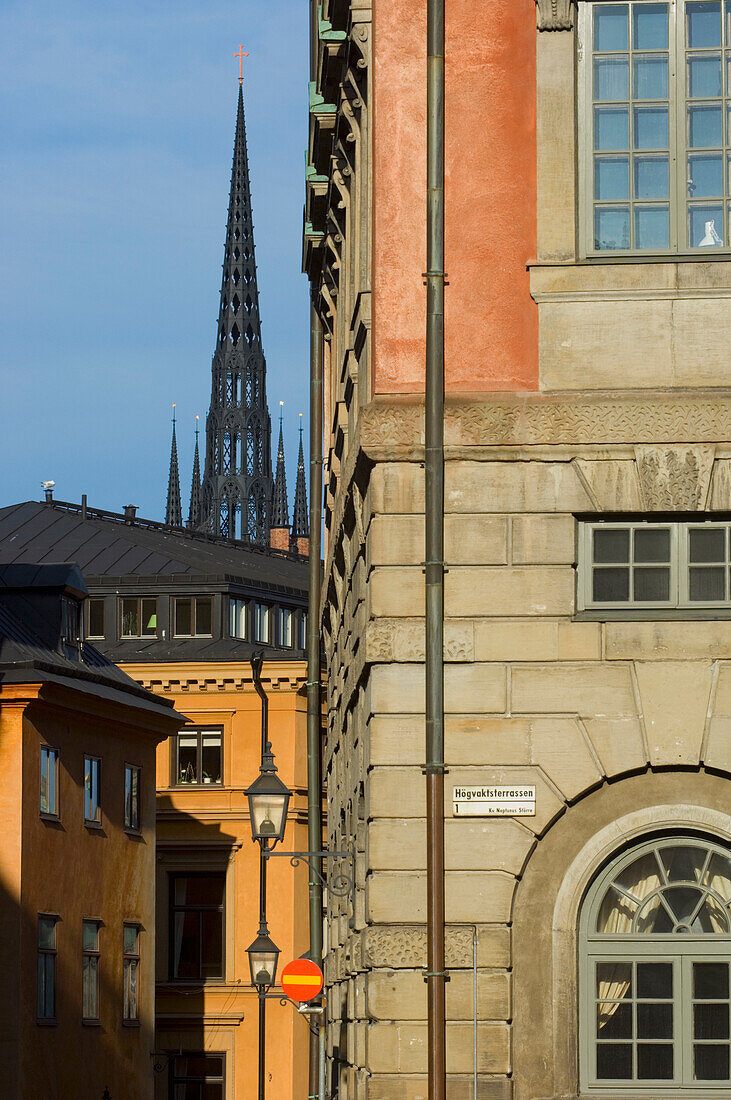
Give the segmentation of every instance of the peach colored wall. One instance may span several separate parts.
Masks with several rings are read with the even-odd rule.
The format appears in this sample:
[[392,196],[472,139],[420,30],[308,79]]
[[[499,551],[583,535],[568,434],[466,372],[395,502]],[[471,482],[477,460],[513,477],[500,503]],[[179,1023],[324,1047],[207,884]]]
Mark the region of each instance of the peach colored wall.
[[[246,950],[258,930],[259,848],[252,842],[245,791],[259,772],[261,703],[252,686],[250,668],[242,663],[241,664],[125,665],[127,673],[142,683],[158,682],[157,689],[197,726],[221,726],[223,733],[223,786],[171,787],[171,741],[159,745],[157,762],[158,850],[157,970],[158,1049],[214,1050],[226,1054],[227,1100],[255,1100],[257,1083],[258,1001],[251,984]],[[196,983],[168,981],[168,893],[170,873],[207,868],[226,872],[225,949],[225,980]],[[304,661],[264,662],[262,677],[269,700],[269,733],[280,778],[294,791],[283,849],[306,850],[306,667]],[[308,1031],[304,1017],[272,998],[267,1005],[267,1092],[273,1097],[303,1100],[307,1097]],[[269,862],[267,898],[270,934],[281,949],[280,967],[308,949],[308,893],[306,868],[293,869],[287,858],[275,858]],[[159,1075],[156,1097],[167,1100],[167,1078]]]
[[[450,0],[446,13],[446,107],[445,264],[449,280],[445,303],[446,387],[452,392],[537,389],[537,310],[530,296],[526,266],[536,249],[535,0]],[[425,222],[426,0],[374,0],[373,179],[373,387],[376,394],[423,391],[425,327],[425,292],[421,277],[426,265]]]
[[[154,1082],[149,1054],[154,1032],[155,733],[124,721],[129,708],[103,703],[86,694],[42,687],[38,701],[29,701],[22,712],[22,731],[18,725],[18,709],[6,711],[5,690],[0,693],[0,724],[3,764],[9,765],[8,753],[16,753],[15,765],[6,774],[18,777],[14,805],[0,805],[3,846],[1,887],[6,910],[13,907],[19,929],[17,956],[19,980],[5,1001],[18,1017],[21,1038],[16,1053],[18,1081],[12,1095],[20,1100],[64,1100],[85,1090],[98,1097],[108,1085],[112,1098],[131,1096],[151,1100]],[[56,1024],[37,1024],[37,918],[39,913],[57,913]],[[82,919],[100,919],[99,1024],[82,1023]],[[140,923],[139,1025],[123,1024],[123,922]],[[40,747],[44,742],[59,750],[59,815],[57,821],[41,820],[39,799]],[[132,837],[124,831],[123,792],[125,761],[142,767],[141,833]],[[94,829],[84,826],[84,754],[101,757],[101,828]],[[12,845],[21,807],[22,854],[18,876]],[[3,974],[9,969],[3,958]]]

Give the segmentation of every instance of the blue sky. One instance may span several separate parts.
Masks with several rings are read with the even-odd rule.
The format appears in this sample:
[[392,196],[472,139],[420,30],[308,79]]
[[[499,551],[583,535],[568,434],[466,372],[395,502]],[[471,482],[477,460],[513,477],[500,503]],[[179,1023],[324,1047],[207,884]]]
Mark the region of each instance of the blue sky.
[[214,350],[238,85],[237,44],[246,48],[244,89],[264,348],[268,366],[268,394],[275,447],[280,399],[284,401],[290,505],[294,486],[299,411],[307,414],[308,340],[308,285],[300,272],[304,155],[307,132],[307,5],[300,0],[272,0],[267,4],[217,0],[0,0],[4,46],[0,80],[0,394],[0,505],[41,497],[40,480],[55,479],[58,499],[77,501],[86,491],[90,505],[120,511],[125,503],[138,504],[142,516],[163,519],[169,459],[171,402],[177,403],[179,452],[184,509],[189,495],[195,413],[204,424],[210,393],[210,362]]

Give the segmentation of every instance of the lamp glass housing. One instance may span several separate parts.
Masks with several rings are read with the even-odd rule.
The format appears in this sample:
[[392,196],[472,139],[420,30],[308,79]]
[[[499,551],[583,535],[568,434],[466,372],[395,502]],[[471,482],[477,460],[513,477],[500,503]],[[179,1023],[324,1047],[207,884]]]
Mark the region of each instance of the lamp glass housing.
[[274,984],[280,950],[273,942],[268,935],[259,935],[247,950],[250,968],[252,985],[262,988],[268,988]]
[[262,772],[246,792],[249,805],[249,812],[253,839],[257,841],[269,841],[274,844],[283,840],[285,831],[288,806],[291,795],[290,791],[274,772]]

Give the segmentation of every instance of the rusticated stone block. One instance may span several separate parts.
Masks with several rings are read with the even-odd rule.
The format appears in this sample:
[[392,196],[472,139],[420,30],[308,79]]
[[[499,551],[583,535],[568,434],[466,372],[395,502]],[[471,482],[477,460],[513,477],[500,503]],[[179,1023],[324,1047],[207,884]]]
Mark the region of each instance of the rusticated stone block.
[[[499,872],[482,872],[461,871],[445,873],[445,904],[446,920],[453,921],[503,923],[509,921],[515,880],[512,876]],[[367,888],[368,919],[373,923],[402,922],[423,922],[426,918],[426,880],[424,872],[374,872],[369,877]]]
[[572,515],[540,515],[518,516],[512,517],[512,564],[534,564],[538,565],[561,564],[573,564],[575,560],[575,521]]
[[[387,1024],[375,1023],[368,1027],[368,1052],[370,1069],[375,1073],[417,1073],[426,1071],[427,1026],[419,1023]],[[478,1023],[478,1073],[506,1073],[510,1070],[509,1029],[505,1023]],[[473,1033],[471,1024],[447,1022],[447,1073],[469,1073],[473,1065]]]
[[712,681],[712,666],[710,662],[636,662],[636,672],[651,763],[657,766],[699,764]]
[[578,723],[574,720],[559,718],[538,718],[531,721],[531,750],[533,762],[539,765],[551,780],[570,801],[602,780],[602,773]]
[[537,665],[512,670],[512,710],[516,713],[575,713],[587,717],[614,715],[636,715],[636,708],[629,665],[609,665],[597,662],[583,664]]
[[479,462],[463,460],[446,462],[445,471],[445,512],[450,513],[511,513],[592,511],[592,503],[574,468],[568,463],[530,462]]
[[626,772],[643,768],[647,762],[647,754],[638,717],[585,718],[584,724],[604,772],[609,778]]
[[[445,669],[445,710],[449,713],[501,713],[505,711],[506,699],[505,669],[498,665],[473,663],[466,665],[457,664],[447,665]],[[392,663],[387,665],[375,665],[371,671],[369,688],[371,713],[423,713],[425,694],[424,666]]]
[[[367,1096],[368,1100],[427,1100],[428,1084],[426,1076],[397,1074],[391,1075],[374,1074],[369,1078]],[[512,1100],[512,1081],[504,1077],[491,1077],[479,1076],[478,1082],[477,1100]],[[449,1074],[447,1078],[446,1089],[447,1100],[474,1100],[473,1079],[471,1075],[458,1076]]]
[[[367,995],[368,1016],[375,1020],[427,1020],[427,994],[423,970],[372,971],[368,978]],[[510,1016],[510,976],[506,971],[477,971],[477,1015],[480,1020],[508,1020]],[[447,991],[447,1019],[452,1020],[472,1019],[474,1014],[473,972],[469,970],[451,971]]]
[[[478,819],[453,819],[445,821],[445,862],[447,870],[499,870],[514,874],[520,873],[528,853],[535,842],[534,834],[517,820],[505,818],[500,820]],[[426,866],[426,828],[424,818],[399,818],[375,820],[369,825],[368,855],[370,867],[375,870],[420,870]]]
[[611,621],[604,624],[605,648],[606,659],[650,661],[678,660],[707,658],[731,659],[731,620],[688,620],[684,621]]
[[498,618],[509,617],[571,615],[574,609],[574,572],[569,566],[523,566],[512,568],[500,568],[454,567],[445,576],[445,614],[449,617],[470,617],[483,616]]

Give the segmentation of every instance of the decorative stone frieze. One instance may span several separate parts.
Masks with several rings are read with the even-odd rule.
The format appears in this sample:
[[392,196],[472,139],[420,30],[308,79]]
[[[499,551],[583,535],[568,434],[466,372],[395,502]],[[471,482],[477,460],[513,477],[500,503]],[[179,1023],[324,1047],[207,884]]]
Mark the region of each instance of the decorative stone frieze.
[[[363,932],[365,944],[363,959],[366,966],[399,969],[426,966],[426,930],[424,926],[372,926]],[[446,967],[464,967],[472,965],[473,939],[472,928],[447,925],[445,939]]]
[[537,26],[539,31],[551,31],[570,30],[574,27],[575,0],[536,0],[537,14]]
[[643,505],[646,511],[691,511],[704,509],[707,502],[714,457],[714,448],[710,446],[668,446],[664,447],[636,447],[636,459]]

